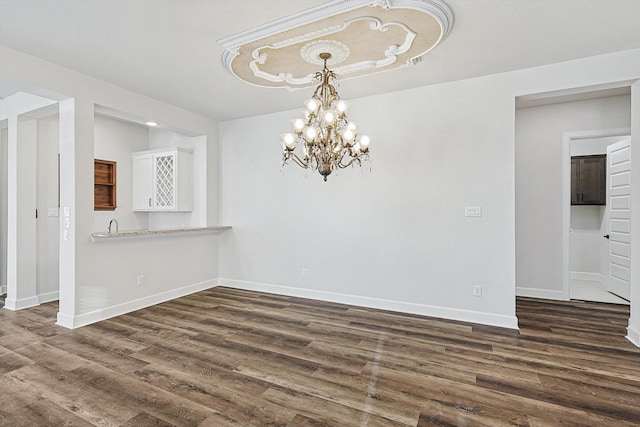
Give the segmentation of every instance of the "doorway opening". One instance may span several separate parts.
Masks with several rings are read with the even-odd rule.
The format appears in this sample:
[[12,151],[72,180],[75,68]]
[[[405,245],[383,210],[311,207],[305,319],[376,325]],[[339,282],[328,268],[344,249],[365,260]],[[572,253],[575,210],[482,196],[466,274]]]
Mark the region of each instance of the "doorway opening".
[[2,232],[0,238],[0,250],[1,306],[12,311],[37,305],[41,303],[58,300],[59,296],[58,263],[59,256],[58,245],[59,224],[58,217],[58,153],[59,149],[58,122],[58,103],[54,100],[23,92],[19,92],[2,99],[5,117],[0,126],[0,228]]
[[523,96],[516,98],[515,155],[516,245],[516,296],[570,301],[570,261],[569,242],[571,235],[571,140],[630,135],[631,104],[630,87],[625,83],[620,83],[621,87],[598,90],[592,87],[572,90],[570,94],[559,92]]
[[[630,295],[630,197],[631,190],[630,173],[630,148],[631,140],[629,128],[564,134],[565,156],[563,162],[565,175],[570,164],[569,203],[563,199],[564,217],[568,216],[568,240],[563,257],[568,258],[568,278],[564,284],[564,293],[569,299],[629,305]],[[595,193],[585,201],[582,186]],[[565,158],[568,150],[569,158]]]

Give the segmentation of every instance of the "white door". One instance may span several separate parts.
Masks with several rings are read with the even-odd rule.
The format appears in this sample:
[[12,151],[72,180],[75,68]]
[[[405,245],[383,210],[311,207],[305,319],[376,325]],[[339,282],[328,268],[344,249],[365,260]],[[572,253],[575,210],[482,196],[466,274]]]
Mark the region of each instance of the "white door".
[[132,203],[134,211],[149,211],[153,209],[152,203],[153,193],[152,173],[153,173],[153,155],[144,155],[142,156],[133,156],[132,161],[132,169],[133,173],[132,184]]
[[607,281],[607,290],[630,301],[630,243],[631,205],[630,201],[631,187],[630,166],[631,160],[630,137],[623,140],[607,146],[607,156],[608,182],[607,197],[608,223],[609,237],[609,248],[608,255],[609,277]]

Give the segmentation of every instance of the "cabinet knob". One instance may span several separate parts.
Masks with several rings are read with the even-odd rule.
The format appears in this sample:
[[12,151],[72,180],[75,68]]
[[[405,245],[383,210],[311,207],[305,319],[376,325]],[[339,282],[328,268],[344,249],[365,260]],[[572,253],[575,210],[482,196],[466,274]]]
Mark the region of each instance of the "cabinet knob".
[[151,202],[151,198],[149,198],[148,201],[148,206],[151,207],[152,206]]
[[608,234],[603,236],[605,239],[610,239],[610,235]]

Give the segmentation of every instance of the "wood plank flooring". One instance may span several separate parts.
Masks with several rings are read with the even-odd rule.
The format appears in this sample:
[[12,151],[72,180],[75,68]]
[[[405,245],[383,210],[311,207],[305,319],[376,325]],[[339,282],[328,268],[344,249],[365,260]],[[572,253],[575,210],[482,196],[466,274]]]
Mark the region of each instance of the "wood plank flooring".
[[282,296],[219,287],[75,330],[54,326],[57,304],[51,303],[18,312],[0,310],[0,426],[484,426],[518,425],[523,426],[640,426],[640,350],[624,339],[630,307],[621,305],[517,299],[517,309],[521,330],[517,331]]

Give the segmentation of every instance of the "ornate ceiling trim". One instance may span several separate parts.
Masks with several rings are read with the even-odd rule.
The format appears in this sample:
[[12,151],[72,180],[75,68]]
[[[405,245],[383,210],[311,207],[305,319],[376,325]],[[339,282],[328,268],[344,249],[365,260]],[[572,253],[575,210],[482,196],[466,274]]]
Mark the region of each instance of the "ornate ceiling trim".
[[421,57],[444,40],[449,33],[453,24],[453,13],[442,0],[335,0],[324,4],[223,39],[217,42],[225,48],[223,61],[228,70],[237,77],[257,86],[296,88],[307,87],[314,83],[313,75],[322,62],[317,56],[323,52],[331,53],[330,67],[343,78],[357,77],[381,71],[415,65]]

